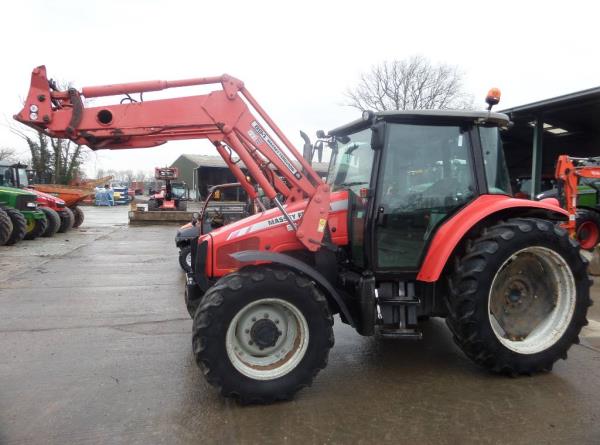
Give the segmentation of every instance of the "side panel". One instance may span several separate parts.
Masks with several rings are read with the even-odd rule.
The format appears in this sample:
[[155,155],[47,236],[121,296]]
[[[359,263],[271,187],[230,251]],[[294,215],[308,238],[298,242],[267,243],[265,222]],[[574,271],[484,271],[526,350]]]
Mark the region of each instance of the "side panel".
[[466,234],[473,226],[486,217],[503,210],[514,208],[547,210],[568,217],[568,213],[563,209],[551,203],[517,199],[502,195],[482,195],[475,200],[442,225],[435,235],[431,243],[416,280],[427,282],[434,282],[438,280],[451,254]]
[[[225,275],[237,269],[241,265],[230,255],[236,252],[250,250],[278,252],[284,252],[290,250],[301,250],[305,249],[286,219],[278,209],[270,209],[219,228],[210,233],[213,240],[212,274],[207,276],[215,278]],[[348,244],[347,223],[347,192],[337,192],[332,194],[327,224],[331,234],[331,242],[337,245],[344,245]],[[306,200],[286,205],[286,210],[293,220],[301,223],[306,205]]]

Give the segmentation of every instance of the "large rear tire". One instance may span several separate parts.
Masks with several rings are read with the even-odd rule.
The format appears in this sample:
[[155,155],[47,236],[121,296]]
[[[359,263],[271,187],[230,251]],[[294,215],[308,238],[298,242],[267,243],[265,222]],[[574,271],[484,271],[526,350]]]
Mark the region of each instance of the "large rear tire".
[[48,223],[44,213],[44,218],[34,220],[27,224],[28,230],[26,234],[24,239],[29,240],[33,240],[43,235],[48,227]]
[[600,214],[596,211],[585,209],[578,209],[576,216],[576,237],[582,248],[591,252],[600,241]]
[[334,345],[333,320],[326,298],[311,281],[290,270],[268,266],[248,266],[222,278],[210,288],[202,299],[194,317],[193,330],[193,350],[198,364],[203,370],[207,381],[221,390],[222,396],[239,398],[242,403],[268,403],[279,400],[288,400],[300,389],[311,384],[317,373],[326,366],[329,350]]
[[73,226],[74,222],[74,215],[70,208],[66,207],[60,212],[61,223],[60,227],[58,231],[60,233],[65,233],[70,230]]
[[11,220],[8,214],[3,210],[5,209],[0,208],[0,246],[5,245],[9,239],[12,233],[13,229],[13,225]]
[[11,235],[5,244],[6,245],[13,245],[23,240],[26,234],[27,222],[25,216],[19,211],[13,208],[3,208],[10,218],[13,226],[13,229]]
[[513,376],[551,370],[554,363],[560,358],[565,359],[572,344],[579,342],[578,336],[582,327],[587,324],[586,313],[591,304],[589,294],[591,282],[588,277],[586,261],[581,257],[578,244],[570,238],[565,230],[548,221],[530,218],[518,218],[497,224],[484,231],[480,237],[469,243],[464,254],[455,261],[455,269],[450,280],[450,294],[447,300],[449,312],[447,323],[454,335],[455,341],[468,357],[481,366],[495,372]]
[[60,227],[61,221],[59,214],[54,210],[48,207],[40,207],[40,210],[44,212],[46,219],[48,223],[45,232],[41,235],[44,237],[53,237],[58,231]]
[[71,209],[74,215],[74,221],[73,228],[77,228],[81,226],[84,221],[85,216],[83,210],[77,206],[76,206]]

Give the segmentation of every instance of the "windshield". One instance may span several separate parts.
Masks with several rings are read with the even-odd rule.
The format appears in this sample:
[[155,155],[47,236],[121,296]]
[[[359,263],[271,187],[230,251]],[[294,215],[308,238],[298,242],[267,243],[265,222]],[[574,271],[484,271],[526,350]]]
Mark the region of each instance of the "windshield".
[[186,194],[186,190],[184,186],[182,185],[172,185],[172,194],[177,197],[181,198],[185,197]]
[[1,166],[0,167],[0,186],[15,186],[14,181],[12,175],[12,171],[11,167]]
[[505,194],[510,195],[512,194],[509,175],[505,160],[502,142],[499,133],[498,127],[480,127],[481,142],[483,153],[488,189],[489,194]]
[[338,148],[333,150],[327,181],[332,187],[332,191],[344,189],[349,189],[358,194],[359,190],[369,185],[373,160],[373,151],[371,148],[371,130],[368,128],[359,132],[346,136],[338,138],[336,142]]
[[30,184],[29,183],[27,172],[24,168],[19,168],[18,170],[19,184],[22,187],[26,187]]

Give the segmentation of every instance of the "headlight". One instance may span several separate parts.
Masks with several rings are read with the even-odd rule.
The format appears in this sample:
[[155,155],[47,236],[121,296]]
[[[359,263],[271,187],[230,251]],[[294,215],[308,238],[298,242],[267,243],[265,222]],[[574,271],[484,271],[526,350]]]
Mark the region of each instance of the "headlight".
[[36,208],[37,206],[38,205],[34,202],[29,202],[25,205],[29,208]]

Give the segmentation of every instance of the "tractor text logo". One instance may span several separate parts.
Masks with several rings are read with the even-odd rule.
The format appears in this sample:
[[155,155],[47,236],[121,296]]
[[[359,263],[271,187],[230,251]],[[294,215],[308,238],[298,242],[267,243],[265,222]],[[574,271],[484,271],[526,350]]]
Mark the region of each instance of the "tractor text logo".
[[[271,226],[281,224],[288,221],[286,217],[282,215],[282,216],[275,217],[267,221],[268,226]],[[303,215],[303,211],[300,211],[289,214],[290,218],[294,221],[301,219]]]

